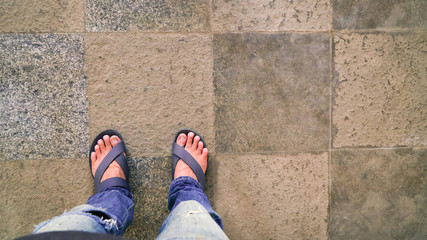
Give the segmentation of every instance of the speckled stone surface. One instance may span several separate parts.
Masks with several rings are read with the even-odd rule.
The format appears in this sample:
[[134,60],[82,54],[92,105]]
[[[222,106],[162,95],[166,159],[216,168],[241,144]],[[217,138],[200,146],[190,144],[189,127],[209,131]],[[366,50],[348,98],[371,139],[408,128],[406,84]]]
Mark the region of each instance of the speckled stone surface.
[[167,208],[168,190],[171,182],[171,157],[139,157],[137,158],[128,158],[128,162],[130,167],[131,183],[131,187],[134,198],[135,207],[134,216],[134,220],[124,236],[131,239],[155,239],[161,226],[161,225],[168,215],[169,211]]
[[25,0],[17,1],[7,0],[5,1],[0,1],[0,32],[16,33],[19,32],[58,32],[62,33],[79,32],[84,32],[84,6],[82,0],[45,0],[41,1]]
[[213,44],[214,64],[215,107],[216,115],[215,123],[216,151],[220,153],[229,152],[282,151],[320,150],[328,148],[329,126],[329,36],[325,34],[288,34],[215,34]]
[[86,155],[88,142],[88,130],[86,86],[86,80],[84,70],[84,59],[83,36],[75,34],[42,34],[38,35],[16,34],[0,35],[0,57],[1,61],[0,70],[0,159],[31,159],[54,158],[79,158]]
[[[127,158],[130,169],[131,188],[134,197],[135,209],[133,222],[126,232],[124,236],[131,239],[155,239],[159,232],[161,225],[170,213],[167,207],[168,192],[171,181],[171,156],[157,156],[155,157],[145,157]],[[210,200],[213,198],[213,187],[216,183],[214,177],[217,171],[217,167],[213,162],[209,166],[209,171],[206,176],[208,185],[206,191],[207,195]],[[210,160],[214,157],[210,155]]]
[[210,5],[208,0],[196,0],[184,1],[166,0],[160,1],[156,0],[138,1],[124,0],[126,1],[104,0],[85,0],[86,16],[86,31],[90,32],[139,31],[171,31],[194,32],[205,32],[209,30],[210,26],[209,19]]
[[124,136],[130,156],[155,156],[170,154],[174,135],[180,128],[191,128],[202,134],[210,148],[214,149],[214,133],[213,126],[214,120],[211,45],[211,40],[208,35],[200,34],[183,35],[179,34],[165,34],[128,33],[116,34],[99,33],[86,35],[86,68],[88,79],[88,87],[90,127],[90,131],[92,138],[102,130],[108,128],[117,129]]
[[213,12],[212,19],[212,30],[221,32],[236,31],[267,31],[300,30],[320,29],[325,30],[330,28],[332,11],[330,1],[326,0],[312,0],[276,1],[254,0],[249,2],[245,0],[236,0],[232,1],[226,0],[214,0],[212,3]]
[[426,173],[427,163],[427,149],[390,149],[388,150],[338,150],[332,152],[331,169],[331,177],[330,236],[330,240],[342,239],[425,239],[427,232],[426,206],[427,202],[427,177]]
[[225,232],[230,239],[327,239],[328,199],[328,155],[325,151],[316,153],[303,153],[292,155],[267,155],[257,154],[235,155],[216,155],[216,172],[213,198],[215,210],[219,213],[223,220]]
[[415,34],[390,34],[386,33],[370,34],[352,33],[354,34],[339,34],[334,37],[334,74],[335,82],[334,93],[333,116],[334,135],[333,142],[333,147],[362,146],[376,146],[381,147],[404,146],[427,146],[427,94],[427,83],[426,79],[427,73],[427,34],[423,33]]
[[351,0],[335,0],[333,3],[333,29],[404,29],[427,29],[427,1],[423,0],[361,0],[357,1]]
[[24,235],[31,234],[34,228],[34,225],[58,215],[62,214],[65,210],[69,210],[77,205],[84,204],[92,193],[93,189],[93,183],[88,166],[88,159],[72,159],[62,160],[58,159],[46,160],[25,160],[1,161],[0,174],[0,214],[8,223],[0,225],[0,239],[12,239]]

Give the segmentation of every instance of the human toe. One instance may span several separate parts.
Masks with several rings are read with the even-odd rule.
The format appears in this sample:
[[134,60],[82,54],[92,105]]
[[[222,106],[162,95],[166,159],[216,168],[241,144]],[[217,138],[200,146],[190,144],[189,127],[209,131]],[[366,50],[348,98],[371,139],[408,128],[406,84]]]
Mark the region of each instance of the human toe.
[[108,151],[112,149],[110,138],[110,136],[106,135],[104,135],[103,138],[107,152]]
[[95,152],[97,156],[100,156],[101,154],[101,150],[99,145],[95,145],[94,149],[95,147]]
[[181,133],[178,137],[176,141],[177,144],[183,147],[186,143],[187,139],[187,136],[183,133]]
[[187,136],[186,148],[187,147],[192,147],[194,135],[196,135],[192,132],[189,132]]
[[106,148],[105,147],[104,141],[101,139],[99,139],[97,143],[98,147],[99,145],[100,151],[101,153],[105,152]]

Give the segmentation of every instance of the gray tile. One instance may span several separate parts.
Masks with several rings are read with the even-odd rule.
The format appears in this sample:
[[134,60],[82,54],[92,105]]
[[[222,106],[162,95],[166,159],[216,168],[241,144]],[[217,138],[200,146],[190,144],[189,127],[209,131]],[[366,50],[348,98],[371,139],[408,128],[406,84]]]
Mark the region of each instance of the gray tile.
[[[130,170],[130,182],[135,204],[134,220],[126,232],[124,236],[131,239],[154,239],[157,235],[164,220],[166,219],[170,212],[167,207],[168,192],[171,181],[171,156],[153,156],[151,157],[132,157],[128,159]],[[208,187],[206,189],[209,199],[212,199],[212,186],[214,183],[213,174],[207,176]],[[215,172],[216,169],[214,164],[212,164],[210,172]]]
[[0,174],[0,214],[9,223],[0,225],[0,239],[13,239],[20,236],[31,234],[36,224],[62,214],[65,210],[69,210],[77,205],[84,204],[93,191],[93,181],[88,166],[88,159],[72,159],[62,160],[58,159],[46,160],[39,159],[35,160],[23,160],[1,161]]
[[141,1],[137,1],[127,0],[123,1],[107,0],[85,0],[86,16],[86,31],[93,32],[135,31],[170,31],[193,32],[208,31],[210,27],[209,22],[210,5],[208,0],[201,0],[179,1],[172,0],[160,1],[155,0]]
[[335,0],[333,3],[333,29],[382,29],[386,28],[391,29],[401,28],[420,29],[418,28],[426,29],[427,27],[427,1],[423,0],[361,0],[357,1],[351,0]]
[[215,110],[216,151],[220,153],[229,152],[280,151],[320,150],[328,148],[329,116],[329,37],[327,33],[307,34],[285,33],[287,34],[222,34],[214,35],[213,49],[214,59],[214,84],[216,101]]
[[427,149],[421,149],[415,150],[411,149],[391,149],[387,150],[340,150],[332,152],[331,169],[331,189],[330,224],[329,228],[330,234],[330,239],[424,239],[427,235],[427,220],[426,216],[427,192],[426,170],[427,166]]
[[169,211],[167,207],[168,191],[171,180],[170,170],[171,168],[171,157],[139,157],[137,158],[128,158],[130,170],[131,189],[134,197],[135,209],[133,222],[126,232],[124,236],[133,239],[154,239],[158,234],[161,225],[168,215]]
[[230,239],[327,239],[328,197],[328,152],[313,152],[294,154],[274,154],[270,155],[262,154],[229,154],[223,155],[217,154],[213,163],[215,174],[213,178],[213,198],[214,208],[222,218],[225,232]]
[[88,143],[88,116],[86,90],[86,79],[84,71],[84,44],[82,35],[72,34],[43,34],[39,35],[15,34],[0,35],[0,58],[3,62],[0,66],[0,125],[0,159],[61,158],[73,158],[86,156]]
[[427,83],[426,79],[427,69],[426,33],[354,33],[350,34],[337,34],[334,38],[334,88],[332,116],[333,128],[333,147],[386,147],[403,146],[418,147],[427,145],[427,130],[426,126],[427,120]]

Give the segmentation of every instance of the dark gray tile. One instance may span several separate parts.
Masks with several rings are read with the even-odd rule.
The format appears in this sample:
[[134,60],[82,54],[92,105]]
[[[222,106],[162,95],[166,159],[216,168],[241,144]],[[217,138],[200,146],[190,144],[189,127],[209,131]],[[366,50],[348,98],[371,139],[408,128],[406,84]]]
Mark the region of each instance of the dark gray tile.
[[171,167],[170,162],[170,157],[140,157],[136,158],[128,158],[130,170],[131,189],[134,197],[135,208],[133,222],[125,234],[125,237],[133,239],[154,239],[157,235],[161,225],[168,215],[169,213],[167,206],[168,191],[171,180],[170,171]]
[[427,220],[426,216],[427,196],[427,149],[390,149],[388,150],[343,150],[332,152],[331,165],[330,222],[329,227],[330,239],[424,239],[427,235]]
[[44,34],[38,35],[16,34],[0,35],[0,57],[1,61],[0,70],[0,159],[63,158],[69,158],[86,157],[88,142],[88,115],[86,91],[86,79],[84,71],[84,40],[82,35],[74,34]]
[[307,150],[322,150],[328,148],[329,110],[329,48],[329,37],[327,33],[305,34],[288,33],[284,34],[256,34],[223,34],[215,35],[213,40],[215,104],[216,117],[215,121],[216,137],[216,151],[220,153],[229,152],[277,151],[288,150],[294,151]]
[[104,0],[85,0],[86,18],[86,31],[93,32],[130,31],[193,31],[208,31],[210,27],[209,22],[209,17],[210,9],[208,0],[201,0],[179,1],[172,0],[160,1],[154,0],[142,1],[124,0],[126,1]]
[[427,11],[427,1],[423,0],[362,0],[358,1],[350,0],[335,0],[333,3],[333,29],[361,29],[400,28],[427,28],[427,15],[425,14]]
[[[134,219],[124,236],[131,239],[154,239],[157,235],[164,220],[166,219],[170,212],[167,208],[168,192],[171,181],[171,156],[157,156],[155,157],[132,157],[128,159],[130,170],[130,182],[135,204]],[[209,177],[207,174],[208,187],[206,191],[210,200],[212,196],[213,173]],[[215,172],[216,168],[213,164],[209,172]]]

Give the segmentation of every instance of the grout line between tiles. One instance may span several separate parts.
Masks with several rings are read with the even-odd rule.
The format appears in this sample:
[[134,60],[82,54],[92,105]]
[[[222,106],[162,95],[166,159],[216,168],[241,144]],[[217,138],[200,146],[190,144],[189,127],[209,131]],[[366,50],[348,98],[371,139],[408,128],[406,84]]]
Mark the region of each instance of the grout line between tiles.
[[339,30],[330,29],[320,30],[294,30],[272,31],[213,31],[211,25],[211,29],[207,31],[192,31],[188,32],[172,31],[133,31],[95,32],[89,32],[85,30],[83,32],[77,31],[79,32],[0,32],[0,35],[17,34],[31,34],[35,35],[40,34],[101,34],[179,34],[183,35],[196,34],[261,34],[273,34],[296,33],[304,34],[327,33],[339,34],[364,33],[416,33],[420,34],[427,33],[427,30],[421,29],[365,29],[351,30],[347,29]]
[[[330,59],[329,60],[330,65],[329,71],[330,69],[329,75],[330,73],[329,80],[329,136],[328,157],[328,197],[327,218],[327,236],[329,239],[329,229],[331,216],[330,215],[331,198],[332,174],[331,176],[332,170],[331,158],[332,142],[332,110],[333,112],[332,105],[332,96],[333,92],[332,88],[333,84],[333,61],[334,63],[333,56],[333,36],[332,29],[329,33],[329,38],[330,42],[329,44],[330,50],[329,55]],[[332,24],[331,27],[332,28]]]

